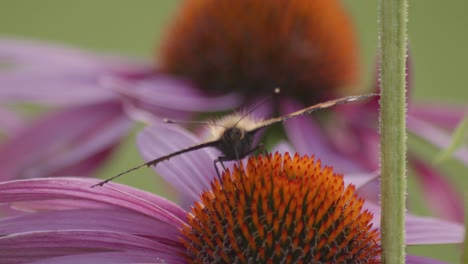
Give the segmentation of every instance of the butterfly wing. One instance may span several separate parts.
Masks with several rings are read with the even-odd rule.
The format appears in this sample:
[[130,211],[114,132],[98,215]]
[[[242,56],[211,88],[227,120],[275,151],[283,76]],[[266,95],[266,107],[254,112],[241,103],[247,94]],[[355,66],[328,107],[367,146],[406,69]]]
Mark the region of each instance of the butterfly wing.
[[319,110],[342,104],[365,99],[378,95],[379,94],[371,93],[370,94],[355,96],[349,96],[336,99],[316,104],[305,108],[280,117],[272,118],[264,121],[258,124],[255,128],[250,130],[249,133],[254,133],[261,129],[277,123],[283,122],[291,118],[310,113]]

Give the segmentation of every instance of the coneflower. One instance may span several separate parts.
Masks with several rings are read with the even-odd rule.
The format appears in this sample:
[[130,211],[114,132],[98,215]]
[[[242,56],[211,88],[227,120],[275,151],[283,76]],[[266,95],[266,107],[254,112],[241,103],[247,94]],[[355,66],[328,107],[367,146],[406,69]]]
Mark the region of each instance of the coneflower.
[[[197,195],[192,211],[188,212],[161,197],[119,184],[111,183],[101,188],[90,188],[97,180],[73,178],[47,178],[15,181],[0,183],[0,202],[22,211],[15,216],[0,219],[0,259],[2,263],[27,263],[31,262],[64,263],[98,262],[103,263],[203,263],[207,262],[226,263],[276,263],[281,260],[290,263],[380,263],[378,221],[373,220],[373,215],[379,215],[378,207],[372,206],[356,195],[354,185],[345,185],[342,176],[334,173],[331,167],[323,167],[314,158],[274,154],[268,157],[251,157],[245,166],[223,174],[223,185],[216,181],[211,183],[212,187]],[[460,243],[463,238],[463,226],[433,219],[409,216],[408,221],[419,225],[407,228],[407,242],[428,243]],[[425,258],[410,256],[407,263],[417,263]],[[187,188],[178,190],[187,193]]]

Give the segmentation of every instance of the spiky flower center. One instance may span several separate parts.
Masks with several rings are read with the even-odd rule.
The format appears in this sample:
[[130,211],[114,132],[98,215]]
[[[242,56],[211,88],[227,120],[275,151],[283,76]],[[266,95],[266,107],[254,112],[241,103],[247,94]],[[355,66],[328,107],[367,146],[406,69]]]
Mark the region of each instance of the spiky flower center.
[[292,160],[288,154],[284,156],[276,154],[269,157],[256,157],[250,158],[245,170],[235,168],[233,173],[226,171],[222,178],[222,185],[217,180],[212,185],[212,189],[201,194],[201,201],[196,203],[188,217],[188,224],[183,229],[183,242],[187,248],[188,259],[194,263],[380,263],[379,232],[371,226],[372,214],[362,210],[364,200],[357,197],[353,184],[345,187],[342,176],[333,173],[332,168],[321,168],[320,161],[315,162],[313,158],[295,156]]
[[216,94],[237,91],[246,97],[269,94],[276,88],[281,86],[282,94],[295,96],[309,104],[332,98],[343,93],[343,88],[354,84],[358,76],[357,49],[354,31],[340,0],[192,0],[185,1],[168,32],[158,59],[162,71],[188,79],[201,89]]

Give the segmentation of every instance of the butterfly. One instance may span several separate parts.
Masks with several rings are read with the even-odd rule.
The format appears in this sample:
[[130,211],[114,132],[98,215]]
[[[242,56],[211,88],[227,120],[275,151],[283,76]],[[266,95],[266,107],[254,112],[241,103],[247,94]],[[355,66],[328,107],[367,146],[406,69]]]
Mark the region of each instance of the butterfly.
[[[319,110],[335,106],[369,98],[378,95],[374,93],[363,95],[344,97],[316,104],[285,115],[261,121],[256,121],[248,115],[233,114],[212,123],[210,128],[214,137],[202,143],[188,147],[161,157],[156,158],[150,161],[120,173],[94,185],[91,187],[101,186],[121,176],[145,166],[148,167],[154,166],[163,161],[168,160],[173,157],[192,151],[208,147],[213,147],[219,150],[223,155],[214,160],[214,165],[220,179],[216,164],[220,162],[224,169],[223,162],[240,160],[262,148],[262,144],[254,144],[255,135],[258,131],[266,128],[272,125],[283,122],[291,118],[310,113]],[[169,123],[173,123],[172,121],[165,119],[164,122]]]

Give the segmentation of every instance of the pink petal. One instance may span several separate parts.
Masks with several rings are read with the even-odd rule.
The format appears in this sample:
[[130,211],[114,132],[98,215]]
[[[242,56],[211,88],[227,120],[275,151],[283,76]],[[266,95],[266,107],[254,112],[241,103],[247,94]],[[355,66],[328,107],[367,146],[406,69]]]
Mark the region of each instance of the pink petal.
[[74,105],[91,104],[115,99],[115,95],[99,86],[98,79],[98,73],[94,72],[88,73],[76,72],[72,69],[66,69],[70,72],[60,72],[56,71],[52,72],[46,71],[42,69],[34,71],[30,70],[26,71],[18,71],[14,69],[0,72],[0,82],[3,86],[0,90],[0,102],[5,103],[21,102],[43,104],[55,106],[67,106]]
[[125,82],[125,80],[110,80],[109,87],[118,92],[124,95],[140,101],[148,106],[155,106],[168,109],[176,109],[180,111],[195,112],[217,111],[222,110],[231,109],[239,105],[240,99],[235,93],[231,94],[214,97],[209,97],[200,90],[196,89],[187,82],[166,76],[160,75],[158,76],[145,78],[135,82]]
[[59,257],[44,259],[46,260],[35,261],[34,264],[60,264],[64,263],[71,264],[94,263],[106,264],[106,263],[110,264],[119,263],[125,264],[130,263],[164,263],[179,264],[187,263],[186,259],[182,256],[177,254],[168,254],[159,252],[133,251],[128,251],[124,252],[117,252],[95,253],[90,253]]
[[56,200],[75,201],[76,203],[85,202],[84,204],[97,204],[95,205],[111,208],[124,208],[148,216],[166,223],[170,223],[177,227],[184,223],[186,216],[186,212],[176,205],[170,202],[165,199],[143,191],[122,185],[113,183],[109,183],[102,187],[90,188],[100,181],[81,178],[39,178],[41,179],[22,180],[0,183],[0,202],[12,204],[16,202],[20,202]]
[[[218,156],[213,148],[202,149],[182,154],[160,163],[153,169],[162,177],[182,193],[197,201],[202,190],[211,188],[209,184],[216,176],[216,172],[213,163]],[[138,136],[137,141],[138,147],[145,161],[149,161],[154,159],[197,144],[201,143],[201,140],[186,130],[174,124],[156,123],[150,127],[144,129]]]
[[[443,131],[424,121],[412,116],[408,116],[408,122],[407,124],[408,130],[427,141],[431,144],[439,148],[444,149],[448,147],[451,143],[451,136]],[[464,164],[468,166],[468,147],[462,146],[452,155],[457,159]]]
[[295,151],[294,149],[288,142],[284,141],[280,141],[279,143],[275,145],[271,151],[273,153],[277,152],[282,154],[287,153],[291,154],[289,155],[294,155],[292,154],[296,152]]
[[351,173],[344,175],[343,180],[344,178],[345,185],[352,184],[358,189],[366,185],[372,181],[377,179],[380,175],[380,171],[373,171],[375,172],[367,173]]
[[80,230],[117,232],[135,235],[148,238],[159,241],[165,241],[171,244],[177,244],[180,234],[179,230],[170,224],[158,221],[147,216],[124,209],[118,208],[98,208],[94,209],[80,208],[81,209],[65,210],[42,212],[0,219],[0,236],[11,234],[41,231]]
[[410,245],[435,244],[442,244],[463,243],[464,239],[464,234],[465,230],[463,225],[453,222],[446,221],[439,219],[428,217],[422,217],[411,215],[407,215],[406,225],[407,233],[407,244]]
[[149,255],[154,255],[155,252],[160,252],[166,254],[180,254],[184,252],[182,247],[167,246],[152,240],[127,234],[114,232],[98,231],[72,230],[68,231],[31,232],[7,236],[0,238],[0,244],[2,259],[2,263],[19,263],[69,255],[73,255],[99,252],[140,252],[142,256]]
[[[289,139],[299,154],[303,154],[314,155],[321,160],[323,165],[332,164],[335,172],[339,173],[362,172],[363,170],[359,165],[354,162],[348,157],[344,157],[333,151],[329,143],[327,143],[328,139],[322,132],[318,125],[314,121],[313,119],[307,116],[301,116],[290,119],[286,122],[284,126]],[[297,103],[290,101],[284,100],[282,105],[281,112],[282,114],[290,113],[301,108]]]
[[[427,217],[417,216],[407,213],[405,222],[406,224],[406,244],[411,245],[438,244],[446,244],[463,243],[464,238],[465,227],[461,224],[431,217]],[[374,215],[372,222],[373,226],[380,228],[380,207],[372,202],[366,201],[364,208],[370,211]]]
[[409,160],[416,172],[416,174],[419,178],[423,188],[422,189],[425,199],[432,210],[433,209],[442,218],[462,223],[464,220],[464,214],[463,197],[457,194],[457,190],[448,181],[448,179],[444,179],[444,176],[439,173],[433,168],[432,168],[426,163],[414,156],[410,156]]
[[3,133],[2,132],[8,136],[12,135],[18,131],[22,127],[24,122],[21,116],[16,113],[4,107],[0,107],[0,133]]
[[54,175],[61,175],[79,171],[86,175],[99,166],[97,162],[108,156],[110,150],[122,137],[128,131],[130,124],[128,120],[121,115],[120,106],[116,103],[106,103],[72,108],[59,112],[53,113],[26,127],[14,137],[8,140],[0,149],[0,161],[2,165],[0,169],[0,177],[4,180],[18,178],[44,177]]
[[445,262],[438,260],[428,258],[419,256],[413,256],[410,255],[406,256],[406,264],[447,264],[449,263]]
[[27,68],[43,68],[47,67],[59,69],[64,67],[87,68],[98,65],[98,61],[95,55],[90,52],[86,52],[82,50],[53,43],[31,40],[7,38],[0,38],[0,57],[3,61],[7,62],[13,66],[19,66]]
[[58,105],[90,104],[115,99],[113,92],[107,89],[102,82],[107,78],[115,75],[124,78],[132,78],[137,75],[148,72],[149,67],[145,65],[140,65],[124,59],[99,56],[93,53],[49,43],[10,39],[0,39],[0,59],[10,67],[0,73],[0,82],[2,86],[0,93],[0,101],[9,102],[31,102]]
[[424,121],[429,122],[438,126],[442,126],[446,129],[453,130],[461,121],[468,111],[468,108],[463,106],[457,106],[449,104],[423,103],[414,103],[410,105],[409,104],[408,115]]

